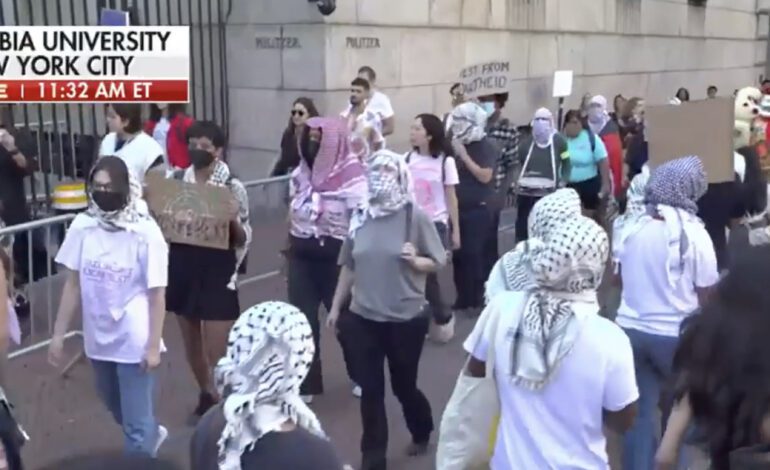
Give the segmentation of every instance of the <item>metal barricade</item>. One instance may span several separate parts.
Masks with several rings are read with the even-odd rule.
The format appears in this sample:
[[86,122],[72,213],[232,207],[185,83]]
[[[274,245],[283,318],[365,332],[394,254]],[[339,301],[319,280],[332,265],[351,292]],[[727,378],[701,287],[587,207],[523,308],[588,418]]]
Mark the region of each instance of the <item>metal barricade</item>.
[[[14,261],[14,275],[22,275],[25,284],[16,292],[22,292],[28,303],[29,311],[25,318],[20,318],[23,336],[21,346],[9,353],[11,359],[36,351],[49,345],[51,341],[56,314],[56,307],[60,294],[62,280],[61,276],[56,276],[53,261],[53,256],[62,240],[65,230],[76,215],[67,214],[29,222],[0,229],[0,238],[13,237],[14,250],[18,256],[20,250],[19,245],[26,245],[26,268],[19,274],[19,255]],[[82,329],[73,329],[66,334],[65,339],[77,336],[82,337]]]

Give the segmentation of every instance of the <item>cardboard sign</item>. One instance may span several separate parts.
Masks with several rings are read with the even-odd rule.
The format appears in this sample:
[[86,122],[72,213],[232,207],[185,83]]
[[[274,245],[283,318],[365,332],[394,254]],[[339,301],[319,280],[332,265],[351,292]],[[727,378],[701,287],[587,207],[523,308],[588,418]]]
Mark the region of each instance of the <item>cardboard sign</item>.
[[462,83],[465,96],[469,98],[476,98],[482,96],[508,92],[510,72],[510,61],[496,61],[494,62],[487,62],[470,66],[463,69],[460,74],[460,82]]
[[164,179],[162,175],[151,177],[148,173],[147,178],[146,198],[151,213],[159,225],[168,242],[220,249],[230,249],[230,234],[229,223],[233,196],[227,188],[192,184],[173,179]]
[[645,112],[646,116],[646,129],[649,148],[649,163],[652,168],[671,160],[685,156],[693,155],[700,157],[705,167],[709,183],[729,182],[734,180],[734,169],[733,158],[734,100],[730,98],[717,98],[706,100],[686,102],[680,105],[669,105],[648,107]]
[[573,77],[574,75],[572,70],[564,70],[554,72],[553,85],[553,98],[564,98],[569,96],[572,94],[573,86]]

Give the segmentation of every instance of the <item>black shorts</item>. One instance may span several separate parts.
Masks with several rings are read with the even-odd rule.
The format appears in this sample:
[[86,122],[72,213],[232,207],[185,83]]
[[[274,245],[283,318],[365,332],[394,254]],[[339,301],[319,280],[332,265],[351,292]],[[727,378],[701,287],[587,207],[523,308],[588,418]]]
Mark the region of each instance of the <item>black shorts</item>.
[[240,308],[237,290],[232,290],[227,287],[235,271],[236,259],[234,250],[223,250],[172,243],[169,252],[168,285],[166,291],[166,310],[191,319],[214,321],[235,321],[240,315]]
[[599,196],[601,189],[601,177],[598,175],[593,178],[584,181],[573,183],[569,183],[567,186],[574,189],[579,195],[581,202],[581,204],[585,210],[596,210],[599,208],[601,200]]

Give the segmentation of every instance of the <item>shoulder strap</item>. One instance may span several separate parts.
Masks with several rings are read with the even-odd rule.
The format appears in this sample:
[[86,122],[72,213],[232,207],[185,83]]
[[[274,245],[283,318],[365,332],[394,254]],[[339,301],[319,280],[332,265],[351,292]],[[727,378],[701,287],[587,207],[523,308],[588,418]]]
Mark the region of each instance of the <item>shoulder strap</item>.
[[409,164],[411,159],[412,151],[410,151],[406,154],[405,161],[408,165]]
[[412,227],[414,211],[413,204],[410,202],[408,202],[405,207],[405,214],[406,218],[405,223],[405,242],[411,242]]
[[596,145],[596,135],[592,130],[588,129],[590,142],[592,153],[596,152],[595,151]]
[[446,168],[447,158],[446,154],[442,153],[441,160],[442,158],[441,165],[441,179],[442,185],[446,185]]

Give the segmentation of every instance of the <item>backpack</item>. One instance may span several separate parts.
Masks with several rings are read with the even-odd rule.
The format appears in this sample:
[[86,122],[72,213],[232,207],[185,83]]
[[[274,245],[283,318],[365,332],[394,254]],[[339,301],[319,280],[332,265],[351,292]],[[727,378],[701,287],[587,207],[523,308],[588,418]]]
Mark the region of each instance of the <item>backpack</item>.
[[[446,169],[445,167],[447,158],[454,158],[454,157],[444,154],[442,154],[441,171],[441,181],[445,186],[446,180]],[[405,158],[406,163],[409,164],[413,151],[409,151],[411,152],[408,152]]]
[[587,129],[586,129],[589,135],[589,139],[592,153],[593,155],[595,153],[596,145],[596,134],[589,128]]

